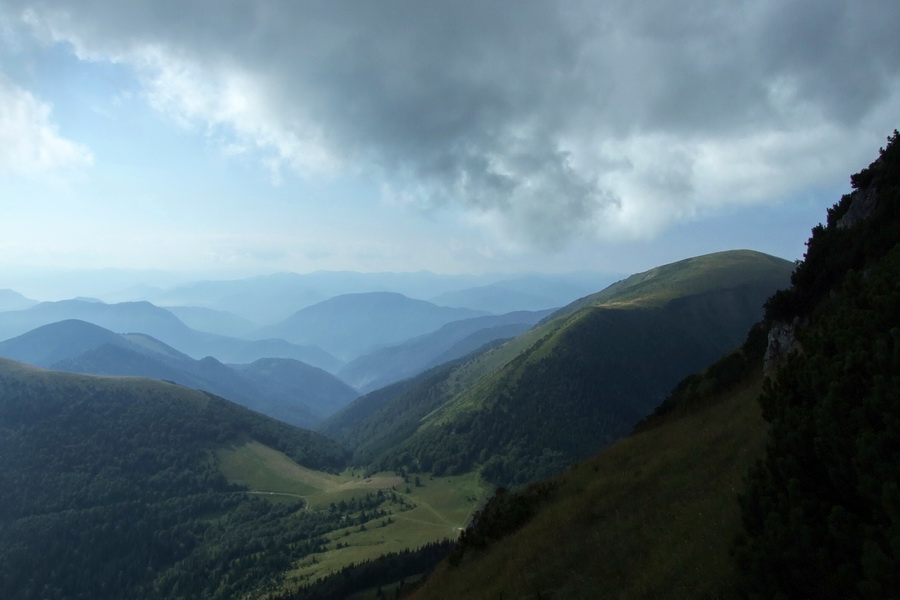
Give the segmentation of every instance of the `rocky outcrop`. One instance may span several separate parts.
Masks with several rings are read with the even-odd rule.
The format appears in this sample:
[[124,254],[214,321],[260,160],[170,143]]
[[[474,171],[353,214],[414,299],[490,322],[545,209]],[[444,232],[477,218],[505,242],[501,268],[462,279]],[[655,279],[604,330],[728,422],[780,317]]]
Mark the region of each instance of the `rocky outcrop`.
[[845,214],[837,221],[837,228],[848,228],[870,217],[874,210],[877,204],[877,189],[873,184],[865,188],[856,190],[852,193],[850,206]]
[[800,345],[796,337],[796,329],[800,324],[800,320],[796,318],[790,323],[779,321],[774,322],[768,333],[767,343],[767,347],[764,358],[764,374],[771,375],[774,371],[789,354],[801,349]]

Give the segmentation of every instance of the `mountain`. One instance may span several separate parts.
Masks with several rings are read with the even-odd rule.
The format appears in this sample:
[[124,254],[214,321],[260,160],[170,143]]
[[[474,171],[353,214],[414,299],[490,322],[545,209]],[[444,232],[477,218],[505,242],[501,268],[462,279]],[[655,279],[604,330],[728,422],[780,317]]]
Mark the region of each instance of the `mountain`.
[[24,310],[0,312],[0,340],[17,336],[41,326],[56,322],[75,319],[95,324],[118,333],[145,333],[194,357],[214,356],[222,362],[248,362],[265,357],[293,358],[335,372],[340,366],[341,362],[318,347],[301,346],[281,340],[247,340],[198,331],[191,329],[170,312],[145,301],[108,304],[98,301],[76,300],[54,302],[43,302]]
[[399,380],[417,375],[428,368],[466,355],[495,340],[515,337],[531,328],[552,311],[519,311],[502,315],[491,315],[451,322],[434,331],[396,345],[381,348],[351,361],[338,372],[339,377],[363,392],[371,391]]
[[[356,397],[355,391],[332,375],[320,369],[289,359],[263,359],[252,365],[226,365],[211,357],[196,360],[153,338],[142,334],[117,334],[84,321],[69,320],[40,327],[23,335],[0,343],[0,355],[41,367],[86,374],[148,377],[170,381],[216,394],[267,415],[297,426],[312,426]],[[269,377],[261,376],[266,370],[260,365],[269,365]]]
[[347,456],[336,444],[312,432],[296,429],[204,392],[149,379],[97,377],[46,371],[0,358],[0,539],[0,597],[26,600],[42,598],[233,598],[264,588],[288,564],[320,549],[319,533],[339,526],[297,504],[273,503],[228,482],[218,467],[220,451],[250,442],[308,469],[334,470],[342,467]]
[[344,271],[318,271],[306,274],[282,273],[228,281],[202,281],[178,285],[153,296],[151,300],[162,306],[197,306],[229,312],[262,325],[280,322],[301,309],[340,295],[374,292],[395,292],[417,298],[427,298],[450,291],[491,282],[493,278],[486,276],[458,275],[440,275],[424,271],[405,273],[363,273]]
[[[320,425],[319,429],[354,448],[354,460],[375,470],[394,467],[449,475],[478,468],[488,480],[500,485],[518,485],[555,473],[620,438],[659,404],[675,383],[741,343],[749,326],[761,318],[764,299],[788,284],[792,263],[752,251],[733,251],[692,258],[635,275],[599,293],[577,301],[546,318],[543,323],[515,339],[454,366],[425,373],[418,381],[359,399]],[[366,406],[366,411],[357,411],[354,405]]]
[[242,376],[268,392],[268,397],[279,400],[284,404],[300,402],[313,410],[317,422],[344,407],[358,396],[356,390],[326,371],[292,359],[264,358],[249,364],[230,366]]
[[107,304],[93,300],[78,299],[53,302],[42,302],[25,310],[0,312],[0,338],[5,339],[19,335],[43,325],[69,319],[76,319],[93,323],[110,330],[118,332],[140,331],[164,340],[186,335],[189,329],[172,314],[147,302],[132,302],[113,304]]
[[770,296],[763,319],[751,329],[743,346],[699,373],[686,377],[634,434],[557,478],[510,493],[497,493],[475,518],[453,554],[412,597],[433,599],[467,597],[618,598],[896,598],[900,592],[900,421],[900,285],[900,134],[896,130],[877,160],[850,179],[855,189],[828,211],[826,223],[814,227],[804,258],[792,274],[791,286]]
[[116,345],[126,347],[132,345],[125,338],[102,327],[76,319],[69,319],[38,327],[19,336],[0,342],[0,356],[47,368],[60,361],[73,357],[102,345]]
[[298,311],[282,322],[259,330],[256,336],[280,338],[296,344],[315,345],[344,360],[349,360],[382,346],[393,344],[433,331],[450,322],[473,317],[484,314],[470,309],[441,307],[425,301],[412,299],[398,293],[388,292],[373,292],[337,296]]
[[38,303],[36,300],[32,300],[13,290],[9,289],[0,289],[0,311],[20,310],[28,308]]

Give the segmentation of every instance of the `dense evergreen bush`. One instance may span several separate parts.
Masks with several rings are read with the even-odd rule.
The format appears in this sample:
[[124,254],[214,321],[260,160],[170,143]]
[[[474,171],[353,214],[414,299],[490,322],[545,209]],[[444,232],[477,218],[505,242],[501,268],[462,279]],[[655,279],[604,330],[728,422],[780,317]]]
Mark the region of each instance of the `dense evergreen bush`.
[[793,290],[769,303],[770,317],[787,320],[801,316],[808,324],[796,330],[800,351],[791,354],[765,386],[761,401],[764,416],[771,425],[767,456],[750,472],[741,500],[745,530],[734,551],[750,595],[765,598],[900,598],[900,347],[900,144],[896,130],[880,158],[852,180],[857,193],[877,193],[877,203],[870,217],[850,227],[839,226],[839,218],[850,210],[845,199],[829,213],[829,223],[814,230],[804,262],[795,270]]

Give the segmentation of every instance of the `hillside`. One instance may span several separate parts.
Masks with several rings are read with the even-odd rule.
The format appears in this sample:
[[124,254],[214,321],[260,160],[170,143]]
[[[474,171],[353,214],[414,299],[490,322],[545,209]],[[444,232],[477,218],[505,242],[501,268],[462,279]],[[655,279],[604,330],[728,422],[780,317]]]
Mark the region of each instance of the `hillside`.
[[[383,390],[377,393],[379,407],[361,419],[353,404],[322,425],[323,430],[355,448],[354,460],[375,469],[396,468],[451,474],[478,468],[487,479],[499,485],[519,485],[557,472],[626,434],[640,419],[653,410],[678,381],[741,343],[749,326],[761,317],[763,300],[788,282],[791,263],[750,251],[734,251],[680,261],[631,278],[599,294],[582,299],[548,317],[541,325],[514,340],[447,369],[433,371],[413,386],[402,386],[393,398]],[[365,396],[355,403],[371,406],[374,402]]]
[[203,392],[148,379],[95,377],[45,371],[4,359],[0,361],[0,538],[0,596],[7,598],[231,598],[265,584],[293,559],[315,550],[323,523],[297,511],[303,507],[269,503],[228,483],[217,467],[216,450],[252,441],[284,454],[296,463],[312,469],[339,470],[346,458],[339,446],[311,432],[295,429]]
[[451,322],[434,331],[397,344],[379,349],[350,361],[337,373],[341,378],[362,392],[368,392],[406,378],[412,377],[431,367],[462,357],[495,340],[515,337],[528,330],[551,312],[549,311],[520,311],[501,315],[489,315]]
[[621,441],[559,477],[519,492],[496,495],[478,517],[479,526],[467,531],[452,563],[445,561],[411,599],[555,598],[562,599],[631,598],[735,598],[736,577],[729,553],[734,538],[740,531],[740,510],[735,492],[749,467],[763,455],[766,429],[756,399],[762,381],[758,367],[755,375],[745,376],[702,408]]
[[131,342],[119,335],[102,327],[76,319],[65,320],[41,326],[15,337],[0,342],[0,356],[24,362],[32,365],[49,368],[55,363],[76,356],[81,353],[105,344],[132,347]]
[[792,286],[768,299],[764,320],[751,329],[745,344],[700,373],[684,378],[637,432],[557,478],[511,493],[497,493],[463,534],[457,550],[412,597],[433,599],[521,597],[540,598],[896,598],[900,592],[900,467],[900,350],[900,135],[895,131],[878,160],[850,179],[855,190],[828,211],[827,224],[814,227],[805,258],[792,275]]
[[358,396],[357,392],[338,378],[323,370],[295,360],[274,358],[264,358],[245,365],[229,365],[246,379],[256,384],[257,387],[268,391],[268,396],[284,405],[299,403],[309,407],[314,413],[316,422],[334,413],[348,404]]

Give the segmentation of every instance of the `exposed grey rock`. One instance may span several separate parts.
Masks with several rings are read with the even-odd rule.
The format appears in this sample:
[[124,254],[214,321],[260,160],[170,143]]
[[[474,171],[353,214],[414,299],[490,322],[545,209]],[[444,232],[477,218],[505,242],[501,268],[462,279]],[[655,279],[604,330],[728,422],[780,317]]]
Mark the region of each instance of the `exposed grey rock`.
[[877,202],[877,190],[874,185],[870,185],[862,189],[857,189],[852,193],[850,206],[846,213],[837,221],[837,228],[845,228],[850,227],[870,217],[876,206]]
[[796,317],[791,323],[787,323],[779,321],[774,322],[768,333],[768,340],[766,352],[764,358],[764,374],[771,375],[774,371],[789,354],[800,349],[800,345],[796,337],[796,329],[800,322]]

